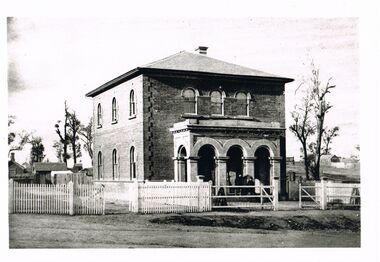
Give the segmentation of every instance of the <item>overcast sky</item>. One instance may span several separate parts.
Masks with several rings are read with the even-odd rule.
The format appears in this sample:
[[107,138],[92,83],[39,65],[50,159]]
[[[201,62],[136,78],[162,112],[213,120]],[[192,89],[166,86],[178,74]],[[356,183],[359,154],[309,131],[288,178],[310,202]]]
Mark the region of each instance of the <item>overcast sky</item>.
[[[58,138],[53,127],[56,121],[63,118],[65,99],[71,109],[76,111],[81,121],[86,124],[91,116],[92,104],[91,99],[85,97],[85,93],[129,70],[183,50],[191,51],[200,45],[209,46],[208,55],[215,58],[286,77],[295,78],[294,82],[286,85],[286,126],[291,124],[290,114],[298,97],[293,93],[303,78],[310,74],[310,63],[312,59],[319,68],[324,82],[330,77],[336,86],[328,98],[334,106],[328,114],[326,123],[329,127],[337,124],[340,128],[340,136],[335,139],[332,145],[332,153],[342,156],[350,156],[359,140],[359,57],[358,20],[353,18],[321,19],[310,19],[250,18],[229,19],[215,18],[200,18],[102,19],[89,18],[83,19],[49,19],[17,18],[8,20],[8,61],[9,67],[8,112],[17,117],[16,122],[11,128],[16,131],[29,130],[42,137],[49,160],[56,161],[52,143]],[[287,155],[298,157],[300,144],[291,133],[287,131]],[[22,163],[29,155],[28,147],[22,152],[17,152],[17,160]],[[83,159],[84,165],[88,165],[89,159]],[[83,155],[88,156],[83,149]]]

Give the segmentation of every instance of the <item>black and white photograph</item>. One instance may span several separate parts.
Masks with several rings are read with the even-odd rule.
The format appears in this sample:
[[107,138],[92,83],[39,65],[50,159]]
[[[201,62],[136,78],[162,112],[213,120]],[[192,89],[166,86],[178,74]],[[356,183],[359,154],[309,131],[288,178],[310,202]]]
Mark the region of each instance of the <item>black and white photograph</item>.
[[[7,212],[8,248],[12,250],[37,249],[197,249],[233,248],[237,249],[274,248],[341,248],[357,250],[363,248],[363,215],[362,204],[367,209],[363,179],[379,185],[376,170],[363,172],[363,116],[361,97],[366,90],[362,85],[362,17],[349,15],[274,16],[249,15],[219,16],[203,15],[175,15],[75,16],[7,15],[3,17],[6,27],[5,48],[6,98],[8,146],[4,153],[8,162],[8,179],[3,181],[5,186],[3,212]],[[378,115],[376,111],[373,120],[378,129]],[[202,3],[195,1],[201,10]]]

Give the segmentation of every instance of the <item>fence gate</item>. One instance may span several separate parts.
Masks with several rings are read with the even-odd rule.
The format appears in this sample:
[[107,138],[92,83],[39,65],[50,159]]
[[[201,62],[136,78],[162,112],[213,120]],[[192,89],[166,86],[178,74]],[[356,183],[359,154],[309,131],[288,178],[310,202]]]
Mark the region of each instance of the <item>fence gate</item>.
[[269,209],[278,210],[278,179],[274,178],[272,186],[250,186],[246,185],[240,186],[212,186],[212,209],[218,210],[223,209]]
[[300,182],[299,187],[299,207],[300,209],[305,208],[311,208],[320,209],[321,207],[321,194],[319,193],[320,189],[320,185],[302,185]]
[[315,185],[299,185],[299,208],[313,208],[320,209],[324,210],[330,208],[360,208],[360,184],[348,183],[337,183],[332,181],[328,181],[325,179],[323,179],[319,182],[315,182]]
[[105,206],[104,189],[104,185],[84,184],[78,184],[73,187],[74,195],[73,199],[74,205],[74,214],[104,214]]

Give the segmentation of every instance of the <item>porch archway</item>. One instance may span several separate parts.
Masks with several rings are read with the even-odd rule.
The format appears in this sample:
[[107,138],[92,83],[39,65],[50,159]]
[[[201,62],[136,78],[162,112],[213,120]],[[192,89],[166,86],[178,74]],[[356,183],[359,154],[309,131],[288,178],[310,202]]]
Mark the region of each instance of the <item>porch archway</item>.
[[203,181],[207,182],[208,181],[212,181],[213,184],[215,184],[215,150],[213,146],[208,144],[204,145],[199,149],[198,154],[199,159],[198,162],[198,177],[203,178]]
[[270,162],[269,158],[270,156],[270,152],[268,148],[264,146],[260,146],[255,152],[255,158],[256,156],[255,165],[255,179],[257,179],[260,183],[262,185],[266,186],[271,184],[270,171]]

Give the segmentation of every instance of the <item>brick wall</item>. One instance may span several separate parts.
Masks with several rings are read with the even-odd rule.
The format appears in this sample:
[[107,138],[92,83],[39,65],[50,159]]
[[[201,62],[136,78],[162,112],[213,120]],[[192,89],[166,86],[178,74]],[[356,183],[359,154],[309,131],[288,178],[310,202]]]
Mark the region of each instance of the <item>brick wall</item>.
[[252,120],[266,122],[279,122],[281,127],[285,127],[284,87],[283,86],[267,85],[260,83],[247,83],[239,84],[235,82],[226,82],[206,80],[186,79],[152,76],[145,75],[143,79],[144,91],[144,154],[146,178],[154,180],[169,180],[174,179],[173,146],[173,136],[169,130],[174,123],[183,121],[184,107],[183,99],[180,92],[187,87],[196,88],[200,94],[198,98],[198,115],[210,115],[210,102],[209,93],[213,90],[220,90],[220,85],[227,98],[225,101],[225,111],[226,115],[238,115],[242,113],[241,103],[232,104],[237,101],[234,97],[237,91],[241,91],[250,92],[253,98],[249,105],[250,109],[250,117]]
[[[93,102],[94,132],[94,179],[98,179],[98,152],[101,151],[103,158],[103,177],[108,180],[112,179],[112,152],[115,148],[118,153],[118,171],[120,175],[120,180],[130,180],[130,150],[131,146],[135,147],[136,172],[138,179],[144,179],[144,171],[143,129],[143,100],[142,75],[121,84],[94,97]],[[136,105],[136,116],[130,119],[129,110],[129,96],[132,89],[134,89]],[[112,100],[114,96],[117,100],[118,110],[118,119],[117,123],[112,123]],[[97,124],[97,111],[98,103],[102,104],[102,117],[103,115],[102,127],[99,128]]]

